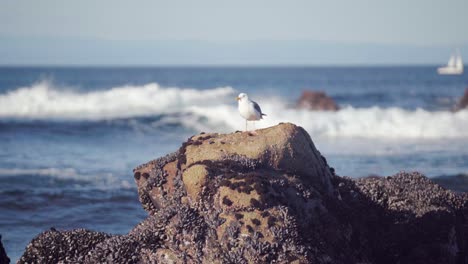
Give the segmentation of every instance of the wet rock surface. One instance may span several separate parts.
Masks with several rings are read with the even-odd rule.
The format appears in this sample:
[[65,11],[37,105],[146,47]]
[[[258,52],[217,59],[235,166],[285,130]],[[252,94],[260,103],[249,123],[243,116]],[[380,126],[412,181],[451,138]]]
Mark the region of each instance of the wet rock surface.
[[464,94],[459,101],[455,107],[455,109],[456,111],[468,108],[468,88],[466,88]]
[[317,150],[309,136],[303,129],[291,124],[281,124],[271,128],[259,130],[255,133],[201,134],[192,137],[176,152],[139,166],[134,171],[140,201],[149,216],[125,235],[112,235],[80,229],[69,231],[46,231],[31,241],[19,263],[254,263],[467,263],[468,243],[467,194],[458,194],[445,190],[418,173],[401,173],[391,177],[373,177],[358,179],[337,176]]
[[2,264],[6,264],[10,263],[10,260],[7,255],[2,243],[2,237],[0,234],[0,263]]
[[313,110],[332,111],[336,111],[340,109],[337,104],[332,98],[325,94],[325,92],[319,91],[305,90],[297,101],[296,108],[302,109]]

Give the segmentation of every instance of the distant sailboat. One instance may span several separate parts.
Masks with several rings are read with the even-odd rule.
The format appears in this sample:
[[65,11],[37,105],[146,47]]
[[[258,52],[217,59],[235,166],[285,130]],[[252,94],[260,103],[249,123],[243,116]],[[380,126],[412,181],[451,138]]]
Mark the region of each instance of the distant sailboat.
[[464,69],[462,58],[459,52],[454,56],[452,54],[447,64],[447,66],[439,67],[437,70],[439,74],[448,75],[455,75],[462,74]]

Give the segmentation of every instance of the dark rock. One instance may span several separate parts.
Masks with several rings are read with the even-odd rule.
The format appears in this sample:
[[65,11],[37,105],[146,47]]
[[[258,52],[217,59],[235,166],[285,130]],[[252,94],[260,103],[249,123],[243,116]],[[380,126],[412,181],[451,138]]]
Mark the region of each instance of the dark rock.
[[140,201],[150,215],[126,235],[109,235],[80,229],[71,231],[46,231],[31,241],[19,263],[229,263],[447,263],[468,263],[468,194],[450,192],[417,173],[400,173],[391,177],[371,177],[356,179],[336,176],[304,130],[291,124],[282,124],[262,131],[251,137],[244,133],[220,134],[202,134],[190,138],[177,152],[139,166],[134,170]]
[[468,192],[468,174],[458,174],[456,175],[446,176],[442,176],[431,178],[432,181],[447,189],[457,192]]
[[335,183],[339,190],[340,196],[345,205],[341,217],[336,218],[342,220],[344,216],[351,220],[347,224],[351,225],[349,236],[351,241],[371,259],[373,263],[467,263],[468,237],[466,221],[468,216],[468,194],[458,194],[444,189],[419,173],[400,173],[390,177],[374,177],[357,179],[337,178]]
[[315,91],[305,90],[297,101],[296,107],[300,109],[315,110],[335,111],[339,110],[339,108],[335,101],[331,97],[327,96],[324,92],[320,91]]
[[83,229],[76,229],[71,231],[60,231],[52,230],[43,232],[31,241],[28,245],[25,252],[18,262],[19,263],[46,263],[69,262],[74,262],[79,263],[84,261],[85,254],[92,249],[98,244],[112,236],[104,233],[91,231]]
[[455,107],[455,111],[458,111],[463,109],[468,108],[468,88],[466,88],[463,96],[459,101]]
[[4,248],[1,240],[2,236],[0,234],[0,263],[2,264],[6,264],[10,263],[10,259],[8,257]]

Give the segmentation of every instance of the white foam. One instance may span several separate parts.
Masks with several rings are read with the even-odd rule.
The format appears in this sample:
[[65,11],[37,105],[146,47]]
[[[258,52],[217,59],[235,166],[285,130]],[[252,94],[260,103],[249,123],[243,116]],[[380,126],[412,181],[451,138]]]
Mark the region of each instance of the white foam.
[[[116,87],[108,90],[79,93],[61,88],[56,88],[49,82],[44,81],[28,87],[19,88],[8,93],[0,95],[0,118],[39,119],[96,120],[137,117],[141,116],[162,115],[161,119],[151,126],[155,128],[165,124],[180,124],[199,132],[231,132],[235,130],[244,130],[244,120],[239,116],[236,103],[233,99],[234,89],[230,87],[222,87],[204,90],[172,87],[161,87],[155,83],[139,86],[128,86]],[[252,95],[267,115],[264,119],[256,123],[256,128],[268,127],[283,122],[292,122],[305,128],[313,137],[320,136],[335,138],[423,139],[468,138],[468,110],[456,112],[445,111],[409,110],[397,108],[355,108],[348,106],[336,112],[323,112],[291,109],[283,99],[270,97],[259,98]]]
[[94,91],[86,93],[79,93],[64,89],[58,89],[48,81],[42,81],[29,87],[22,87],[5,94],[0,95],[0,117],[9,118],[50,119],[97,120],[119,118],[125,118],[148,115],[173,113],[183,111],[185,107],[194,105],[207,104],[234,92],[231,87],[224,87],[207,90],[203,90],[172,88],[161,88],[156,82],[141,86],[123,86],[101,91]]
[[[318,136],[337,138],[343,137],[348,138],[360,138],[415,139],[462,138],[468,138],[468,110],[456,112],[442,111],[433,112],[421,109],[412,111],[398,108],[389,108],[385,109],[377,107],[359,109],[351,107],[347,107],[336,112],[330,112],[299,110],[288,108],[284,102],[264,100],[259,102],[263,111],[268,114],[263,120],[256,122],[255,128],[264,128],[283,122],[290,122],[304,127],[313,137]],[[211,108],[195,106],[190,109],[198,115],[203,116],[210,121],[205,129],[207,131],[219,129],[219,124],[225,123],[225,130],[245,130],[245,121],[238,115],[236,107],[224,106],[216,106]],[[253,129],[253,124],[249,124],[249,129]]]

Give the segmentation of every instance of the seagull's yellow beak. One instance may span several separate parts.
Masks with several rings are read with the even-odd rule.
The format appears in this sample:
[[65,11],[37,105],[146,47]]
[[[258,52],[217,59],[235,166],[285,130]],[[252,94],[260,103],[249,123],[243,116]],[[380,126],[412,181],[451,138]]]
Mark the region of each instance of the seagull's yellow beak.
[[236,97],[236,100],[239,101],[241,99],[238,97]]

